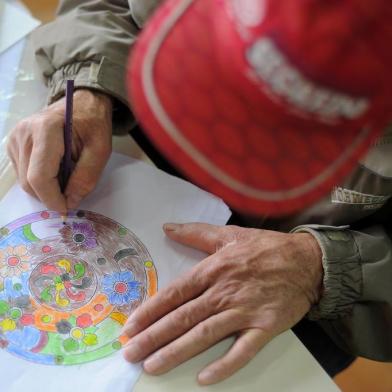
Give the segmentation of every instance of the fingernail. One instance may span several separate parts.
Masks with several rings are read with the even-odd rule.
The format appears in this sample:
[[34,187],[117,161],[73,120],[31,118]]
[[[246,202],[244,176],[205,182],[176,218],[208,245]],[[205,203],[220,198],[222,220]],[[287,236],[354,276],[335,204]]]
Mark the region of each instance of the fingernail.
[[216,380],[216,375],[213,371],[209,370],[204,370],[206,371],[202,371],[198,376],[198,382],[205,385],[214,383]]
[[138,344],[131,341],[125,345],[124,348],[124,355],[126,359],[130,362],[139,362],[143,357],[143,353],[139,345],[140,344]]
[[156,353],[148,358],[144,361],[143,366],[144,370],[148,373],[153,373],[157,372],[163,367],[165,363],[162,357],[159,353]]
[[128,336],[128,337],[132,337],[136,335],[138,332],[138,327],[136,323],[132,322],[127,322],[123,327],[121,331],[121,334],[124,334]]
[[179,227],[180,225],[179,224],[171,223],[167,223],[163,225],[163,226],[164,231],[176,231]]
[[77,208],[82,200],[82,197],[76,194],[72,194],[67,197],[67,206],[69,209],[73,209]]

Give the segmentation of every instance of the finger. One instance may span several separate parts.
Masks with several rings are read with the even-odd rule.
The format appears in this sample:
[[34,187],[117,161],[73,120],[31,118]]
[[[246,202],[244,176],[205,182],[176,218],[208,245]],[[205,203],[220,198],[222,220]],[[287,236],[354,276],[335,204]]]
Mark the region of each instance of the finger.
[[57,176],[62,155],[62,151],[50,144],[49,145],[43,137],[34,142],[31,153],[29,167],[27,173],[27,180],[38,198],[46,205],[48,209],[54,210],[63,215],[67,212],[65,198],[61,192]]
[[195,223],[179,224],[169,223],[162,226],[167,236],[175,241],[187,246],[203,251],[210,254],[214,253],[228,242],[232,241],[235,237],[235,230],[233,227],[221,226],[217,226],[204,223]]
[[202,385],[207,385],[219,382],[227,378],[232,375],[247,364],[272,338],[272,336],[259,329],[250,329],[243,332],[230,349],[225,355],[208,366],[198,375],[198,382]]
[[207,289],[208,285],[208,281],[204,275],[194,268],[181,277],[177,279],[167,287],[160,291],[146,302],[139,307],[135,311],[129,318],[123,330],[129,337],[133,337],[141,331],[145,329],[162,317],[183,304],[194,299]]
[[137,335],[126,345],[124,353],[125,358],[130,362],[138,362],[146,357],[153,352],[186,332],[205,319],[211,314],[211,310],[208,304],[208,300],[206,296],[202,296],[193,300],[178,308],[168,314]]
[[18,156],[19,160],[18,161],[18,175],[20,183],[23,189],[33,197],[38,198],[35,192],[29,183],[27,178],[30,161],[30,159],[32,148],[31,144],[28,143],[21,146]]
[[74,170],[69,180],[65,193],[67,200],[67,207],[70,209],[74,209],[78,207],[80,203],[95,187],[110,156],[110,144],[106,145],[98,144],[84,147]]
[[232,334],[238,330],[239,325],[238,316],[231,311],[227,311],[213,316],[202,322],[197,325],[191,330],[149,357],[143,364],[144,369],[147,373],[155,375],[161,374],[170,370],[212,346],[219,341]]

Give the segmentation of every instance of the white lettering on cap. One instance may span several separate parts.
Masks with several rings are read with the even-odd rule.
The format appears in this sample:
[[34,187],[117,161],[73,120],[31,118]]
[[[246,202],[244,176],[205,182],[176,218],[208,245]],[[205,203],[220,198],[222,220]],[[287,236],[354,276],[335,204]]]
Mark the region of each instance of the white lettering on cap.
[[295,109],[301,113],[309,115],[317,115],[322,121],[333,122],[342,118],[351,119],[356,119],[365,113],[369,106],[369,101],[365,98],[361,98],[354,97],[326,88],[319,86],[307,78],[291,64],[271,39],[267,38],[262,38],[255,42],[249,49],[247,53],[247,59],[257,77],[263,81],[266,92],[272,99],[278,97],[285,100]]
[[265,0],[231,0],[233,9],[235,15],[238,19],[240,23],[246,27],[250,28],[258,26],[264,20],[266,8],[266,4]]

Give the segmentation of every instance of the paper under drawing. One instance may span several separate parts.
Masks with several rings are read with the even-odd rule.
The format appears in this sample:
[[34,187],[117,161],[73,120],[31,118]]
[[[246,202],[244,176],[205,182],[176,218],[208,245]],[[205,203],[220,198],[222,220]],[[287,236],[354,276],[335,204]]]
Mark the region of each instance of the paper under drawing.
[[24,359],[48,365],[71,365],[84,363],[105,357],[119,350],[127,339],[119,333],[127,318],[140,303],[157,291],[156,271],[150,255],[136,235],[118,223],[99,214],[87,211],[71,212],[65,225],[56,212],[42,211],[23,217],[0,229],[0,347]]
[[128,315],[159,288],[163,288],[181,273],[188,270],[203,257],[201,253],[168,241],[161,228],[165,222],[199,221],[223,225],[231,213],[222,201],[190,184],[168,175],[146,164],[117,154],[113,154],[95,191],[80,205],[80,210],[72,212],[64,225],[57,213],[46,211],[42,204],[22,191],[19,186],[14,186],[0,203],[0,343],[1,391],[20,392],[28,388],[29,392],[68,392],[72,391],[117,392],[130,392],[141,372],[141,366],[124,361],[121,348],[126,339],[120,336],[121,327]]

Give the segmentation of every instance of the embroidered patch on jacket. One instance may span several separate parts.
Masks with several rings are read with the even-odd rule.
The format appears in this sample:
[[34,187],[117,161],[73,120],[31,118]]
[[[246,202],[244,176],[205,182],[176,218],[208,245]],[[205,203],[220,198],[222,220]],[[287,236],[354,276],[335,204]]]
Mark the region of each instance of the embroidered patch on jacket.
[[341,204],[362,205],[364,209],[376,209],[381,207],[392,196],[382,196],[376,195],[366,194],[351,190],[340,187],[335,187],[331,194],[331,202],[334,203]]

